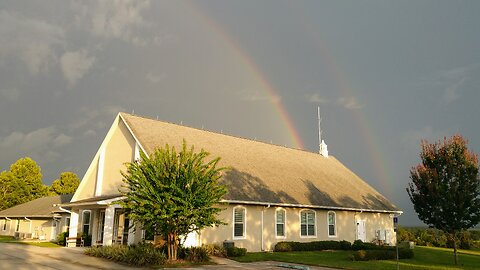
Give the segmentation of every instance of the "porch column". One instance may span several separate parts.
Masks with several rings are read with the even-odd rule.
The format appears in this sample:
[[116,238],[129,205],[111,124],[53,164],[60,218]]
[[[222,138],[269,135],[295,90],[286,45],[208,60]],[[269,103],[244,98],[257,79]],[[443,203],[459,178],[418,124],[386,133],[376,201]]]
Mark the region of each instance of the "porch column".
[[135,244],[135,232],[136,226],[134,226],[134,221],[131,219],[129,219],[129,225],[128,223],[129,228],[128,235],[128,245],[131,245]]
[[[78,237],[77,236],[78,227],[79,217],[79,209],[72,209],[71,213],[70,222],[69,233],[69,237],[74,238]],[[76,240],[73,242],[68,242],[67,245],[69,247],[76,247]]]
[[115,209],[114,205],[110,205],[106,208],[105,213],[104,233],[103,242],[103,246],[108,246],[112,245],[113,237],[114,218],[115,214]]

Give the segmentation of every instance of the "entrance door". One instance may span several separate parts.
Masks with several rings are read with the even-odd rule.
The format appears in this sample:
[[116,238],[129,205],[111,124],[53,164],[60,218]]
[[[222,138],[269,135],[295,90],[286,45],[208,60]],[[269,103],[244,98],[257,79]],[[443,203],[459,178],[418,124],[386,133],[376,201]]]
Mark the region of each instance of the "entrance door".
[[364,243],[366,240],[366,224],[365,220],[357,220],[357,240],[362,240]]

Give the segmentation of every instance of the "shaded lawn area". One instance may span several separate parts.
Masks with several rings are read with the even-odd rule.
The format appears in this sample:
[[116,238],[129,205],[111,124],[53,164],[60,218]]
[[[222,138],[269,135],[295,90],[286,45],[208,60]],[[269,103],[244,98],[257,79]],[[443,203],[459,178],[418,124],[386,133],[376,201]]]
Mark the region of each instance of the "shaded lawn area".
[[[308,251],[306,252],[287,252],[265,253],[248,253],[243,257],[232,258],[240,262],[269,261],[277,261],[302,264],[348,269],[375,270],[392,269],[396,269],[396,261],[392,260],[372,261],[351,261],[353,251]],[[416,270],[437,269],[480,269],[480,251],[475,251],[461,250],[459,256],[459,265],[455,266],[453,260],[453,250],[444,248],[422,247],[414,247],[415,256],[411,259],[403,259],[399,261],[400,269]]]
[[15,237],[11,236],[0,236],[0,243],[11,243],[28,245],[32,245],[42,247],[62,247],[52,242],[33,242],[19,241],[13,238]]

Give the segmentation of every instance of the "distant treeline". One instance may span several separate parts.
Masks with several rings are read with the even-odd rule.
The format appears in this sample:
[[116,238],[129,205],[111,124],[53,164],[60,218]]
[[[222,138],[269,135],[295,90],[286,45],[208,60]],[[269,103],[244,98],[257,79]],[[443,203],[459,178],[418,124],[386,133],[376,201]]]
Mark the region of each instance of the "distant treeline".
[[[439,230],[431,228],[419,227],[399,227],[397,236],[399,241],[412,241],[417,244],[415,245],[453,248],[453,243],[451,239],[443,232]],[[458,246],[461,249],[480,248],[480,230],[476,229],[465,231],[459,233],[458,238],[459,239]]]

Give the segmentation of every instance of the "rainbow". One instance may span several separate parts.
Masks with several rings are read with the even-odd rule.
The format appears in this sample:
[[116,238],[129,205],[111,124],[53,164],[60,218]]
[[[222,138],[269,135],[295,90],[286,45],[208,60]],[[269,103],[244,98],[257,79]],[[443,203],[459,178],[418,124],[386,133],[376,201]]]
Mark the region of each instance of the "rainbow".
[[198,7],[194,5],[193,0],[192,2],[188,2],[192,12],[197,15],[205,25],[216,33],[226,44],[235,53],[246,68],[249,69],[252,74],[270,99],[270,103],[281,118],[283,124],[284,124],[294,148],[304,149],[304,144],[299,134],[284,105],[279,97],[279,95],[273,85],[269,82],[264,74],[251,57],[247,54],[245,50],[238,45],[228,33],[216,22]]
[[[373,166],[376,178],[380,181],[381,188],[389,198],[393,193],[393,179],[389,173],[388,166],[386,162],[386,158],[377,143],[377,137],[373,131],[374,130],[367,116],[363,110],[356,110],[353,114],[355,121],[369,152],[369,156]],[[329,72],[333,77],[340,95],[340,97],[355,97],[354,90],[346,76],[339,67],[327,45],[320,36],[319,25],[312,22],[307,21],[309,17],[305,14],[300,14],[296,17],[302,18],[306,33],[310,33],[310,37],[318,49],[323,62],[325,62]],[[290,5],[288,10],[302,12],[296,6]],[[316,30],[311,28],[312,24],[316,26]]]
[[[296,149],[304,149],[304,145],[300,136],[284,105],[277,97],[279,96],[272,83],[268,81],[266,77],[260,68],[244,49],[242,49],[234,39],[215,21],[191,1],[189,1],[187,6],[189,6],[193,14],[197,15],[201,21],[225,42],[240,59],[245,67],[250,70],[271,100],[271,103],[274,109],[279,115],[289,134],[290,139]],[[357,109],[353,114],[361,135],[369,150],[369,155],[373,165],[376,177],[380,181],[381,189],[388,194],[385,194],[391,197],[393,180],[387,170],[386,158],[382,154],[382,152],[376,142],[376,138],[371,125],[364,111]],[[328,47],[322,40],[318,34],[319,30],[308,27],[315,24],[304,21],[306,32],[311,34],[312,41],[317,45],[321,57],[334,79],[341,97],[355,97],[353,88],[342,71],[341,71]],[[300,14],[299,18],[306,20],[308,16]],[[299,10],[292,5],[291,10]]]

